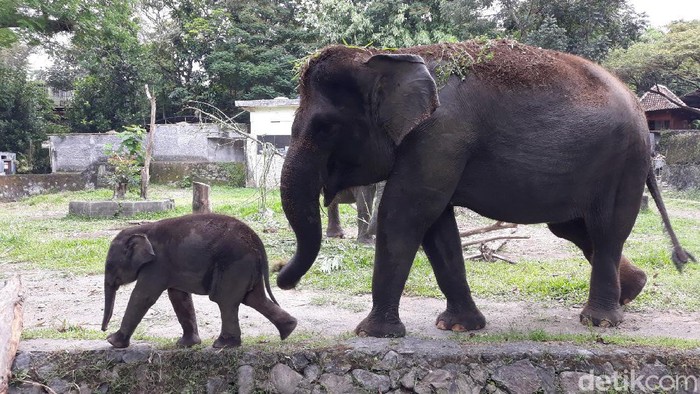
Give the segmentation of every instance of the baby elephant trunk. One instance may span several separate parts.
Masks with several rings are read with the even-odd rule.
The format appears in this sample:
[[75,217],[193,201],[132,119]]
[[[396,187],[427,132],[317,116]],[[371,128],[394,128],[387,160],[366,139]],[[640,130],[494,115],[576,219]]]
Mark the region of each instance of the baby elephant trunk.
[[101,330],[106,331],[110,320],[112,316],[118,286],[110,285],[106,283],[104,288],[105,292],[105,300],[104,315]]

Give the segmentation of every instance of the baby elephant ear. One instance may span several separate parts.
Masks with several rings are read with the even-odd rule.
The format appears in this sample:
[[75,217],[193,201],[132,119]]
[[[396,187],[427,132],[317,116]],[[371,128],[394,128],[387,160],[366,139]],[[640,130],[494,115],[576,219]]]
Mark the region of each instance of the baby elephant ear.
[[431,115],[440,104],[438,97],[436,84],[421,57],[408,54],[379,54],[371,57],[365,64],[370,68],[378,72],[380,76],[376,82],[371,97],[371,107],[373,115],[379,126],[385,130],[397,145],[413,128]]
[[131,252],[131,263],[136,272],[142,265],[152,261],[155,259],[155,253],[151,243],[145,234],[135,234],[128,240],[128,246]]

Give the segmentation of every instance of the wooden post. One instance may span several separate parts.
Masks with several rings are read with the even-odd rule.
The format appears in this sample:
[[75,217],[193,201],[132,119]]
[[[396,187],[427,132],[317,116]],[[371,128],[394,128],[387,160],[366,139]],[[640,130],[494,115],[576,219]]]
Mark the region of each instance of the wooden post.
[[193,182],[193,198],[192,209],[193,213],[210,213],[211,211],[209,197],[210,186],[206,184],[198,182]]
[[18,347],[22,329],[23,297],[21,293],[21,280],[16,276],[7,281],[0,290],[0,393],[6,393],[8,389],[12,366]]

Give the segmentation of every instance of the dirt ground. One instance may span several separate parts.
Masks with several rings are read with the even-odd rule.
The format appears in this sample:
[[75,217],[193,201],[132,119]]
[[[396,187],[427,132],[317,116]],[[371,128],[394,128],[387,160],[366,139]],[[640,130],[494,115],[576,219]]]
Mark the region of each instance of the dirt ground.
[[[477,298],[477,304],[487,318],[487,328],[474,333],[526,332],[541,328],[550,333],[614,333],[644,337],[668,337],[700,339],[700,312],[671,311],[626,311],[624,322],[619,327],[610,329],[588,328],[579,323],[578,315],[581,306],[574,307],[552,303],[502,302]],[[24,329],[49,328],[63,329],[73,327],[100,330],[103,306],[102,275],[86,277],[47,271],[26,271],[16,264],[0,263],[0,271],[10,275],[20,273],[25,292]],[[317,338],[331,338],[351,332],[371,309],[371,295],[354,296],[305,289],[286,291],[280,290],[273,285],[273,291],[281,306],[298,319],[299,324],[294,334]],[[509,242],[502,254],[523,258],[558,257],[575,256],[577,252],[565,242],[555,237],[543,226],[520,226],[517,235],[529,235],[529,240]],[[402,297],[400,313],[410,336],[438,338],[456,334],[438,330],[434,325],[435,319],[445,306],[444,299]],[[149,335],[176,338],[182,333],[165,293],[143,319],[138,330]],[[220,324],[218,307],[205,296],[194,296],[200,334],[203,339],[213,339],[218,335]],[[254,310],[241,305],[240,318],[244,343],[257,340],[258,335],[276,335],[274,326]],[[127,303],[132,286],[125,286],[119,290],[110,332],[116,330]]]

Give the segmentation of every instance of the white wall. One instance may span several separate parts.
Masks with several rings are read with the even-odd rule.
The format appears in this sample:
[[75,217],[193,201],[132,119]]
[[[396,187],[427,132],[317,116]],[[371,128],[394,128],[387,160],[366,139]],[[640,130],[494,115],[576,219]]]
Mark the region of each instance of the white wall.
[[[294,101],[290,106],[288,102],[292,100],[287,100],[287,105],[252,106],[244,108],[250,112],[251,132],[251,137],[258,138],[262,136],[291,136],[291,128],[298,102]],[[278,155],[275,154],[266,176],[265,173],[265,157],[259,153],[259,148],[257,142],[248,140],[246,149],[248,170],[247,186],[252,187],[257,187],[262,184],[264,178],[267,187],[275,188],[280,186],[281,170],[284,159]],[[283,152],[287,150],[282,148]]]

